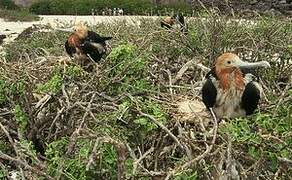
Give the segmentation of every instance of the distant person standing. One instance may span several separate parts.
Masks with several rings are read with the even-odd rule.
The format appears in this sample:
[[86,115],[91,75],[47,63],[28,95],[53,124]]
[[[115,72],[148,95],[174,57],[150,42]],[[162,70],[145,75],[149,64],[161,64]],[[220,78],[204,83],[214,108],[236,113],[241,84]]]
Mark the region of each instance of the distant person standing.
[[110,7],[108,10],[108,15],[111,16],[112,16],[112,9]]
[[104,9],[102,12],[102,16],[105,16],[106,14]]
[[121,16],[123,16],[124,13],[122,8],[119,8],[118,10],[118,14]]
[[119,14],[120,8],[117,8],[117,15],[120,16],[120,12]]
[[95,14],[94,9],[91,9],[91,15],[94,16]]
[[107,15],[108,15],[109,8],[108,10],[107,6],[104,10],[106,16]]
[[113,16],[116,16],[117,15],[117,11],[115,7],[113,10]]

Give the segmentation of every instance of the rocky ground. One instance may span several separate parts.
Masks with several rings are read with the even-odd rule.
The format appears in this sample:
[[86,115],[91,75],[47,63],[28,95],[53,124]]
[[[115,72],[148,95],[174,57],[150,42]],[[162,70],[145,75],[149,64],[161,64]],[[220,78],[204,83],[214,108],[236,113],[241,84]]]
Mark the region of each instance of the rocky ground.
[[290,0],[229,0],[225,1],[219,0],[194,0],[193,5],[195,9],[201,9],[202,5],[206,7],[207,8],[215,7],[219,9],[222,13],[239,13],[245,15],[251,15],[259,13],[261,14],[270,15],[280,15],[291,16],[292,14],[292,1]]

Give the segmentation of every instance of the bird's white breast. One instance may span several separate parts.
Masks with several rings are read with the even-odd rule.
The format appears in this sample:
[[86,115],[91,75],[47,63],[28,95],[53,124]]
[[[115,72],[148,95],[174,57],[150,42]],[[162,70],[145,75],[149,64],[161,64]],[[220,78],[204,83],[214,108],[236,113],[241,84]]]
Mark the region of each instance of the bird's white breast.
[[[213,108],[214,112],[218,118],[231,118],[242,117],[246,115],[245,109],[241,108],[241,101],[244,90],[245,89],[240,89],[236,88],[236,87],[234,75],[233,72],[230,76],[230,88],[223,90],[219,85],[219,81],[212,77],[212,81],[214,85],[217,90],[216,102]],[[245,85],[251,81],[253,80],[248,76],[250,75],[246,75],[247,78],[244,78],[244,85]]]
[[238,117],[245,116],[245,110],[240,107],[241,99],[243,92],[244,91],[236,89],[233,87],[229,88],[231,89],[226,90],[218,89],[217,92],[217,96],[215,105],[213,110],[218,118],[233,118]]

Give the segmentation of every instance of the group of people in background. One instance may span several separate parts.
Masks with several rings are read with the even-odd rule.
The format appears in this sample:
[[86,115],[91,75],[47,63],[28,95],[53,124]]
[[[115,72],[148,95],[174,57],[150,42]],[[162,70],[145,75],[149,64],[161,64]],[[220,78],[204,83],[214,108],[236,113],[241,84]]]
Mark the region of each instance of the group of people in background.
[[[107,7],[100,11],[97,9],[91,9],[91,15],[95,15],[110,16],[121,16],[125,15],[124,10],[121,8],[109,8]],[[149,16],[157,15],[158,16],[163,16],[171,14],[174,15],[174,10],[172,9],[168,9],[166,8],[164,9],[154,13],[152,10],[152,9],[148,11],[148,10],[143,11],[142,14],[142,15]],[[186,14],[184,15],[187,16],[194,16],[195,12],[194,10],[192,13]],[[129,15],[128,12],[127,15]]]
[[[123,16],[124,14],[124,10],[121,8],[112,8],[114,9],[108,8],[106,7],[103,11],[102,9],[101,15],[106,16]],[[98,11],[96,9],[92,9],[91,12],[92,15],[99,15]]]

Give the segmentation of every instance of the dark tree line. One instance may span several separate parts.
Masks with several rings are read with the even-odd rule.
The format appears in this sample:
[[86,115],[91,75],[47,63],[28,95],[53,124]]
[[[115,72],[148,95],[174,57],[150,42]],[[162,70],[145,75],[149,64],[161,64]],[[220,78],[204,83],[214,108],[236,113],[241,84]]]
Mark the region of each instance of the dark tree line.
[[33,13],[40,14],[55,14],[86,15],[91,14],[91,9],[95,9],[99,14],[106,8],[122,8],[126,14],[133,14],[137,15],[150,13],[151,12],[155,14],[166,14],[164,13],[173,9],[179,10],[185,12],[191,12],[191,8],[188,4],[184,3],[180,3],[166,4],[156,5],[156,2],[152,2],[148,0],[85,0],[87,1],[79,0],[42,0],[37,2],[32,5],[30,9]]
[[14,2],[11,0],[1,0],[0,3],[0,8],[5,9],[18,9],[18,5],[17,7]]

